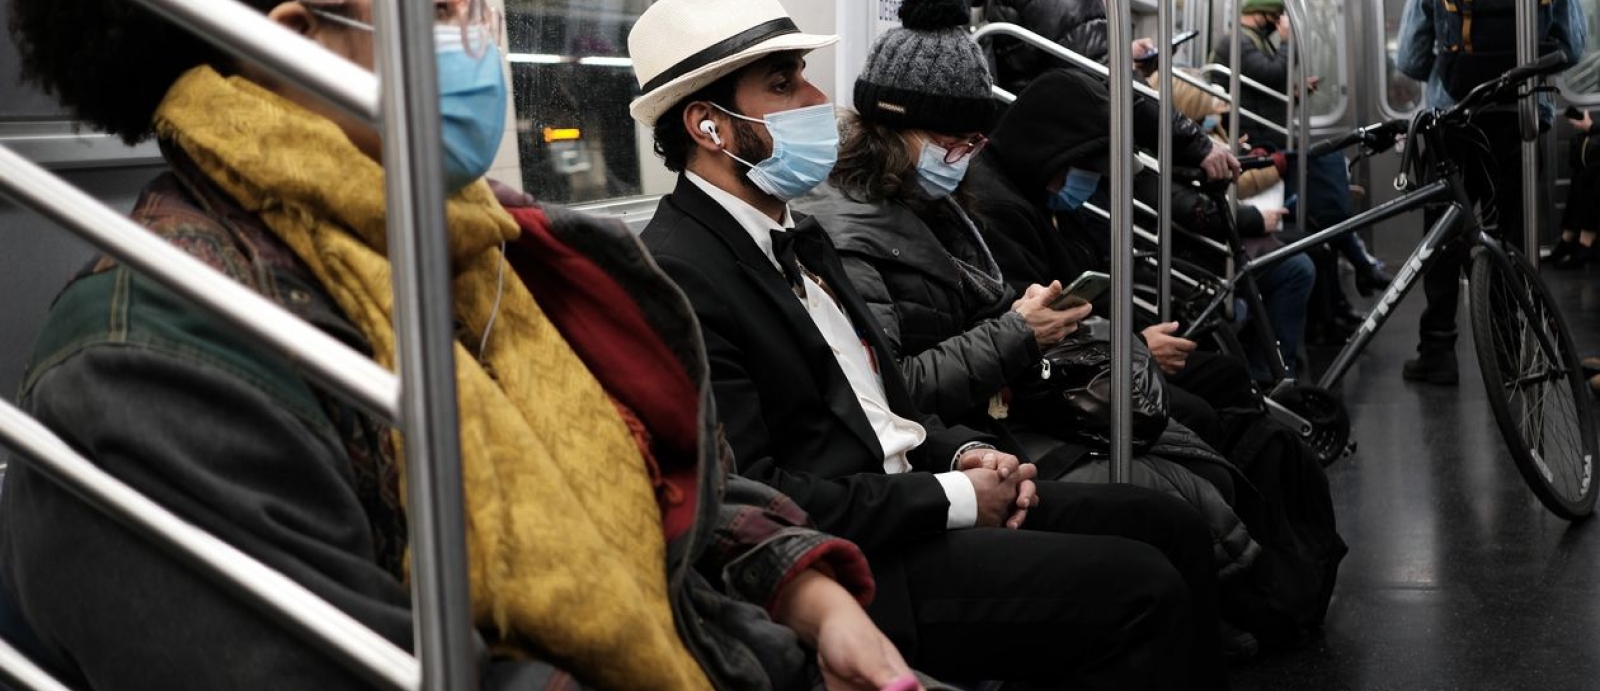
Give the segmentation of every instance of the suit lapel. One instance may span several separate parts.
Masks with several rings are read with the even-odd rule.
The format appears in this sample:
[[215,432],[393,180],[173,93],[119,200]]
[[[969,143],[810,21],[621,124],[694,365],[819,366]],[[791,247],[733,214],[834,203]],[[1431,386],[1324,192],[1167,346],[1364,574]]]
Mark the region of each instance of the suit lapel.
[[[790,326],[794,344],[817,375],[820,393],[835,416],[880,460],[884,455],[880,443],[835,355],[808,312],[783,275],[761,251],[745,229],[723,208],[684,176],[670,200],[684,213],[697,221],[729,248],[742,272],[758,294],[763,296]],[[840,285],[835,278],[825,277],[831,287]],[[855,313],[847,312],[853,323],[860,324]],[[767,357],[774,354],[756,353],[755,357]],[[881,332],[876,339],[882,341]]]
[[[797,234],[796,252],[800,259],[828,284],[858,332],[873,350],[890,409],[898,415],[916,421],[922,417],[915,409],[898,367],[897,356],[888,343],[881,325],[877,323],[865,301],[855,289],[825,231],[818,226],[814,232]],[[797,231],[817,224],[814,218],[797,219]]]

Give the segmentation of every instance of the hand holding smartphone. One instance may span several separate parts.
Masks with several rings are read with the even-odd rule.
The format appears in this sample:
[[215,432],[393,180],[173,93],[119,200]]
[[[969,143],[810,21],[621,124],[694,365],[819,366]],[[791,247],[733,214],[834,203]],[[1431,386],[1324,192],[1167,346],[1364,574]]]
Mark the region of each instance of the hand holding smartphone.
[[1055,310],[1069,309],[1093,302],[1106,292],[1110,286],[1110,278],[1108,274],[1092,271],[1085,271],[1075,279],[1049,307]]

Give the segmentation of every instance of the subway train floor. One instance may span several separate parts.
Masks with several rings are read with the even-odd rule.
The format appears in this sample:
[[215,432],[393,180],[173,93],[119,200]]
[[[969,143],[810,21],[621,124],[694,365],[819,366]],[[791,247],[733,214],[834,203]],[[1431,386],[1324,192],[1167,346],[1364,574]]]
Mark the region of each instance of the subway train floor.
[[[1506,452],[1486,399],[1469,335],[1458,344],[1461,386],[1445,388],[1403,382],[1400,368],[1415,346],[1417,319],[1424,301],[1418,286],[1342,385],[1359,445],[1357,453],[1330,466],[1329,477],[1341,532],[1349,547],[1321,640],[1300,651],[1252,660],[1234,669],[1235,691],[1429,691],[1588,690],[1600,687],[1600,520],[1573,524],[1550,515],[1527,490]],[[1574,330],[1580,353],[1600,354],[1600,266],[1590,265],[1585,271],[1543,272]]]

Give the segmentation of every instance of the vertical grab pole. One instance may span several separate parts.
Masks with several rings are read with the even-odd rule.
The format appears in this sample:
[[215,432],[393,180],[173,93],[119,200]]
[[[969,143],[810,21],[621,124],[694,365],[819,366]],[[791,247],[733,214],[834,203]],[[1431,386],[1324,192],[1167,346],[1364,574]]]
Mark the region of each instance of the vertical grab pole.
[[1172,136],[1173,122],[1173,81],[1172,70],[1175,62],[1172,48],[1173,22],[1171,2],[1158,1],[1158,33],[1157,37],[1159,82],[1159,136],[1158,157],[1160,165],[1158,238],[1159,242],[1157,287],[1159,316],[1162,322],[1170,321],[1172,314],[1171,304],[1172,282],[1171,268],[1172,250],[1172,206],[1173,184],[1172,178],[1173,152]]
[[[1523,135],[1520,163],[1522,171],[1521,185],[1524,239],[1523,244],[1523,254],[1537,271],[1540,265],[1540,240],[1538,190],[1538,157],[1537,140],[1538,136],[1537,105],[1535,98],[1525,98],[1518,101],[1518,113]],[[1517,56],[1518,64],[1525,64],[1537,58],[1535,28],[1536,21],[1534,4],[1520,1],[1516,6]]]
[[[1239,3],[1235,0],[1228,0],[1226,6],[1228,14],[1230,50],[1229,54],[1229,87],[1230,111],[1229,143],[1230,151],[1236,151],[1242,134],[1243,106],[1241,99],[1242,60],[1240,56],[1243,26],[1241,20]],[[1229,185],[1227,194],[1231,215],[1237,219],[1238,205],[1238,185]],[[1236,275],[1234,255],[1230,252],[1225,262],[1225,279],[1231,283]],[[1234,300],[1230,298],[1225,303],[1223,313],[1231,322],[1235,316]]]
[[435,54],[435,9],[430,0],[386,0],[375,4],[382,107],[390,256],[394,274],[396,347],[402,393],[401,406],[412,553],[411,569],[417,656],[421,666],[423,691],[466,691],[477,687],[467,574],[455,367],[450,262],[445,213],[440,102]]
[[1114,483],[1129,482],[1132,456],[1131,382],[1131,363],[1134,315],[1132,301],[1133,276],[1132,189],[1133,142],[1131,117],[1133,92],[1130,0],[1108,0],[1109,80],[1111,113],[1110,134],[1111,217],[1110,226],[1112,243],[1111,274],[1113,278],[1110,319],[1113,363],[1121,363],[1113,368],[1111,383],[1113,421],[1109,480]]
[[1309,159],[1305,154],[1310,149],[1310,116],[1312,111],[1307,80],[1303,73],[1309,64],[1301,32],[1302,28],[1309,28],[1309,18],[1297,0],[1286,0],[1285,5],[1290,20],[1291,34],[1288,67],[1289,81],[1286,92],[1288,96],[1285,127],[1292,139],[1288,140],[1300,153],[1297,157],[1298,191],[1303,202],[1296,206],[1296,221],[1301,233],[1307,231],[1306,221],[1309,205],[1308,175]]

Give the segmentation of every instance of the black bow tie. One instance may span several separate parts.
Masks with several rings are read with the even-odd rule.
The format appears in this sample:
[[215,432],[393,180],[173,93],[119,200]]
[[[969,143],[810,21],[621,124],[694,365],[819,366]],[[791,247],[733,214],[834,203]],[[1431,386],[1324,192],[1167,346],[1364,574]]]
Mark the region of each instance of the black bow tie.
[[796,237],[796,231],[772,230],[771,235],[773,254],[790,285],[797,290],[803,290],[802,273],[794,246]]

